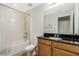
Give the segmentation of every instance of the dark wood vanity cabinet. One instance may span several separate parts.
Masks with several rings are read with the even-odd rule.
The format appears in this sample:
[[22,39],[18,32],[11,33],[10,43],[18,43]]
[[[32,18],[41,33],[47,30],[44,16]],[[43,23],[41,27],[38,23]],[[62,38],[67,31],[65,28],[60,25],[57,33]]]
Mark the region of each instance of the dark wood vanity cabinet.
[[78,46],[71,44],[63,43],[58,41],[50,40],[42,39],[38,39],[38,56],[75,56],[79,55],[79,46]]

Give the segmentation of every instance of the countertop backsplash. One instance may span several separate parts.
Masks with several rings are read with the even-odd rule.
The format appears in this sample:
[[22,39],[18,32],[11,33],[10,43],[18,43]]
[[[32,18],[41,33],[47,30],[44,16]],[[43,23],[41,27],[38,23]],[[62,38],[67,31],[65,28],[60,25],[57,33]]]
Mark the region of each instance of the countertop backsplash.
[[51,33],[44,33],[44,37],[58,37],[63,39],[64,40],[68,41],[79,42],[79,35],[69,34],[63,34]]

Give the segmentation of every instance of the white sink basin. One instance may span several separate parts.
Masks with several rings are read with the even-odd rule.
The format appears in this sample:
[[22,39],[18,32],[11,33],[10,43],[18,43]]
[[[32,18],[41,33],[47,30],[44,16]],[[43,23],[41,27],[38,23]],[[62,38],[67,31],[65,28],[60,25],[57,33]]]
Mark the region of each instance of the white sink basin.
[[50,39],[57,40],[62,40],[62,38],[51,37],[47,37]]

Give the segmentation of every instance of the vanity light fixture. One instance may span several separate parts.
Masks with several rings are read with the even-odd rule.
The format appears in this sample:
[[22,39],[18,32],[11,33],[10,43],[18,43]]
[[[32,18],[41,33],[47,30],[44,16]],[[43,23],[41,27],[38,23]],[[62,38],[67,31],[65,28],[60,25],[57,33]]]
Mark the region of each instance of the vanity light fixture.
[[65,3],[48,3],[47,5],[48,9],[58,6],[63,4]]

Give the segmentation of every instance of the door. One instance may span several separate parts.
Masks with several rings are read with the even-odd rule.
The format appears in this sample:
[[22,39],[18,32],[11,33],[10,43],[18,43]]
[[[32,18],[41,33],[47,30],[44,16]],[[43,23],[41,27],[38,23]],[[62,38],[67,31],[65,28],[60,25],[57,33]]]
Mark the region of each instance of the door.
[[51,47],[47,45],[41,44],[39,42],[38,47],[38,55],[41,56],[51,56]]

